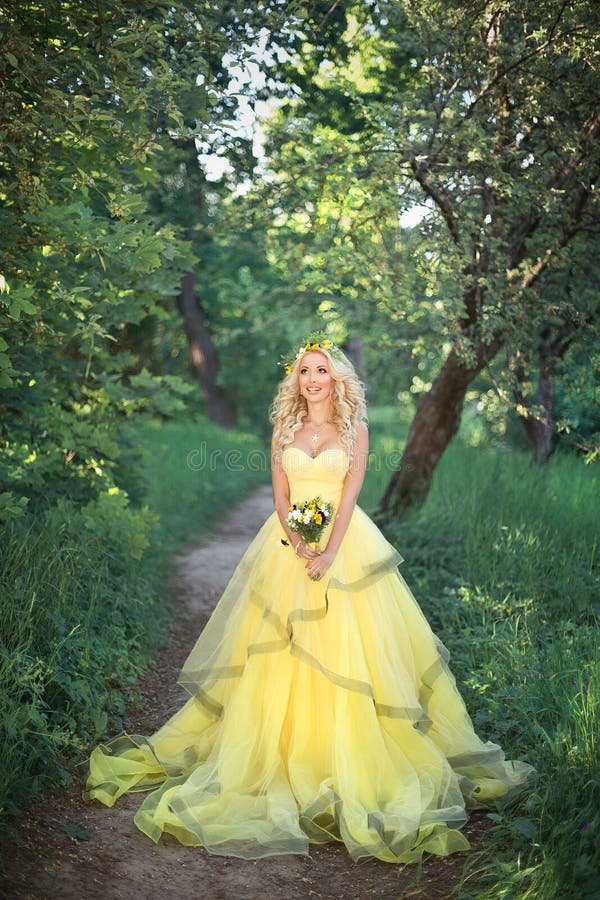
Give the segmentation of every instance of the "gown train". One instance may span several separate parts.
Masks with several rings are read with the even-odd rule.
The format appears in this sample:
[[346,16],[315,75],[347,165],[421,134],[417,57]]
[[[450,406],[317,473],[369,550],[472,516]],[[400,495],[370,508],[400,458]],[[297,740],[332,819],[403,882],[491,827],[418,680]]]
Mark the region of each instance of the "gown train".
[[[470,807],[483,805],[524,784],[534,772],[526,763],[506,761],[501,747],[477,737],[448,665],[448,653],[431,629],[397,567],[403,560],[361,508],[356,507],[338,554],[322,582],[312,582],[288,543],[275,512],[268,518],[242,558],[209,621],[184,664],[179,680],[191,697],[153,736],[123,735],[93,751],[85,796],[111,806],[124,792],[148,792],[135,817],[135,824],[155,842],[166,832],[186,845],[202,846],[211,852],[249,858],[288,853],[307,854],[310,843],[343,841],[354,860],[370,856],[397,863],[416,862],[426,853],[444,855],[469,848],[461,829]],[[313,458],[293,446],[282,453],[293,503],[317,496],[338,506],[349,456],[338,447]]]

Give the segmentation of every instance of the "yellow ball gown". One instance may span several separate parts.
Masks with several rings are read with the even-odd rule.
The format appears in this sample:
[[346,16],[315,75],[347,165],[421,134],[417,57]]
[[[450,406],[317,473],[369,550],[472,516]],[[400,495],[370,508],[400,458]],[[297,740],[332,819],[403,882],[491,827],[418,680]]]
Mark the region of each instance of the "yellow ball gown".
[[[179,680],[192,696],[153,736],[123,735],[93,750],[85,796],[111,806],[123,792],[149,791],[135,817],[135,824],[155,842],[166,831],[186,845],[202,846],[213,853],[252,858],[281,854],[307,854],[310,843],[343,841],[354,860],[372,856],[395,863],[417,862],[425,852],[443,855],[469,848],[459,829],[467,820],[466,807],[481,805],[526,782],[533,771],[526,763],[506,761],[499,746],[478,739],[447,664],[448,653],[432,631],[396,566],[403,560],[361,508],[356,507],[336,558],[321,583],[309,580],[303,559],[296,558],[275,512],[268,518],[242,558],[207,625],[183,666]],[[317,495],[337,507],[350,458],[338,447],[312,458],[297,447],[287,447],[281,460],[289,481],[292,501],[301,503]]]

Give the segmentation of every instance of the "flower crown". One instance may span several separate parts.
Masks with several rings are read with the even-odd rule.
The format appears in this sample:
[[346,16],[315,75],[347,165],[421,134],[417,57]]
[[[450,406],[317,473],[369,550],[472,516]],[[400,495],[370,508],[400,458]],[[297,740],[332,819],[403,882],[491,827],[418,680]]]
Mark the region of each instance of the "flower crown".
[[285,370],[286,375],[289,375],[298,359],[302,357],[306,352],[324,350],[333,356],[343,359],[343,353],[329,338],[321,336],[313,336],[299,347],[296,352],[282,357],[278,365],[283,366]]

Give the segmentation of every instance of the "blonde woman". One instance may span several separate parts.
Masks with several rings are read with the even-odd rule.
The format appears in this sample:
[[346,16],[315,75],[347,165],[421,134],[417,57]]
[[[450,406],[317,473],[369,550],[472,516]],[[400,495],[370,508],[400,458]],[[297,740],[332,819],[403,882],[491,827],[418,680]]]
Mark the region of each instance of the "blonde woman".
[[[324,348],[319,342],[308,342],[295,365],[288,365],[287,378],[280,386],[271,410],[271,418],[274,425],[271,458],[271,466],[275,509],[297,556],[307,559],[306,568],[311,579],[322,578],[331,566],[351,518],[363,483],[368,456],[368,432],[365,424],[366,408],[363,388],[353,368],[343,353],[326,340]],[[286,449],[298,451],[300,468],[303,455],[312,459],[338,452],[347,458],[348,464],[332,530],[323,551],[316,551],[301,537],[290,530],[287,521],[290,499],[290,487],[283,463],[283,455]]]
[[86,796],[110,805],[125,791],[149,791],[134,820],[140,829],[155,841],[166,831],[187,845],[202,846],[211,852],[247,858],[289,853],[308,854],[309,844],[342,840],[355,860],[371,856],[395,863],[417,862],[427,853],[444,855],[469,848],[460,828],[467,820],[467,807],[486,804],[525,783],[533,771],[524,763],[506,761],[500,746],[482,742],[475,732],[447,663],[447,652],[430,628],[397,567],[403,560],[357,503],[368,459],[365,394],[350,362],[330,340],[312,338],[287,361],[285,377],[273,402],[272,479],[275,509],[245,553],[207,625],[185,663],[178,681],[192,694],[190,700],[151,738],[124,735],[92,752]]

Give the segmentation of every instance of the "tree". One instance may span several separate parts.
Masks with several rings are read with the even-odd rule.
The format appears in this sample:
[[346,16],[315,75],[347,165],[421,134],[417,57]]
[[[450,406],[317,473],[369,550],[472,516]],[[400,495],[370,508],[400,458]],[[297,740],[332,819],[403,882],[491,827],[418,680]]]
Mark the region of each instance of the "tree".
[[136,335],[170,319],[181,284],[198,263],[186,220],[183,227],[174,215],[173,202],[162,217],[154,204],[162,174],[161,159],[173,161],[174,145],[212,134],[216,124],[229,114],[236,99],[225,99],[227,78],[222,61],[225,51],[243,52],[256,29],[281,18],[277,2],[263,4],[250,23],[244,3],[231,3],[225,10],[207,1],[150,6],[100,0],[90,10],[75,2],[51,2],[5,5],[0,12],[1,172],[0,393],[2,460],[0,464],[0,492],[6,517],[21,513],[25,502],[52,502],[58,497],[88,498],[111,486],[118,463],[117,428],[122,417],[147,410],[166,415],[182,408],[181,397],[189,390],[179,379],[145,370],[137,355]]
[[449,31],[449,42],[413,15],[410,22],[427,40],[427,58],[439,57],[442,65],[423,66],[433,108],[428,133],[420,140],[402,145],[403,156],[414,178],[441,215],[454,248],[463,282],[462,314],[456,322],[460,341],[447,357],[428,394],[423,397],[410,432],[401,467],[393,477],[382,500],[382,509],[393,513],[426,494],[436,463],[458,428],[466,387],[506,342],[515,341],[518,347],[525,333],[540,332],[549,316],[560,316],[564,304],[560,298],[551,303],[535,288],[554,266],[566,262],[571,241],[594,222],[594,186],[599,166],[598,150],[600,82],[591,65],[596,22],[588,4],[526,4],[470,7],[465,21]]
[[[560,313],[540,322],[538,330],[530,335],[529,345],[525,340],[514,352],[508,352],[509,365],[503,381],[510,385],[512,376],[512,401],[521,419],[532,455],[533,464],[538,465],[549,461],[558,442],[559,432],[571,432],[567,442],[585,451],[590,461],[598,453],[597,436],[591,431],[582,430],[580,421],[564,421],[557,425],[556,418],[557,383],[570,375],[565,360],[571,350],[582,353],[588,348],[590,371],[597,371],[592,358],[597,331],[596,327],[598,294],[593,272],[594,264],[590,264],[587,243],[575,240],[573,245],[570,263],[567,269],[555,269],[542,281],[545,293],[563,298]],[[592,393],[587,399],[590,415],[600,414],[600,408]]]
[[[425,276],[430,322],[438,325],[436,346],[442,350],[438,369],[419,403],[401,462],[382,499],[382,512],[395,515],[426,496],[438,461],[458,429],[466,390],[503,347],[530,347],[549,321],[569,321],[576,329],[597,315],[597,296],[584,299],[546,293],[551,274],[572,264],[576,241],[587,246],[599,214],[594,187],[600,165],[600,83],[597,66],[597,37],[600,15],[596,4],[559,2],[479,3],[428,2],[342,4],[345,17],[337,32],[344,48],[325,46],[315,73],[306,51],[287,66],[299,70],[298,85],[302,90],[309,69],[318,86],[288,102],[273,130],[273,168],[277,177],[273,192],[278,207],[286,210],[285,228],[305,217],[303,233],[312,251],[318,246],[321,272],[305,272],[307,283],[343,298],[355,291],[389,307],[403,322],[412,317],[417,304],[402,287],[407,268],[401,264],[407,238],[398,224],[402,212],[419,203],[424,211],[412,265]],[[352,116],[328,116],[328,95],[343,96]],[[324,44],[317,25],[312,29],[299,24],[297,42]],[[295,183],[285,175],[293,170]]]

